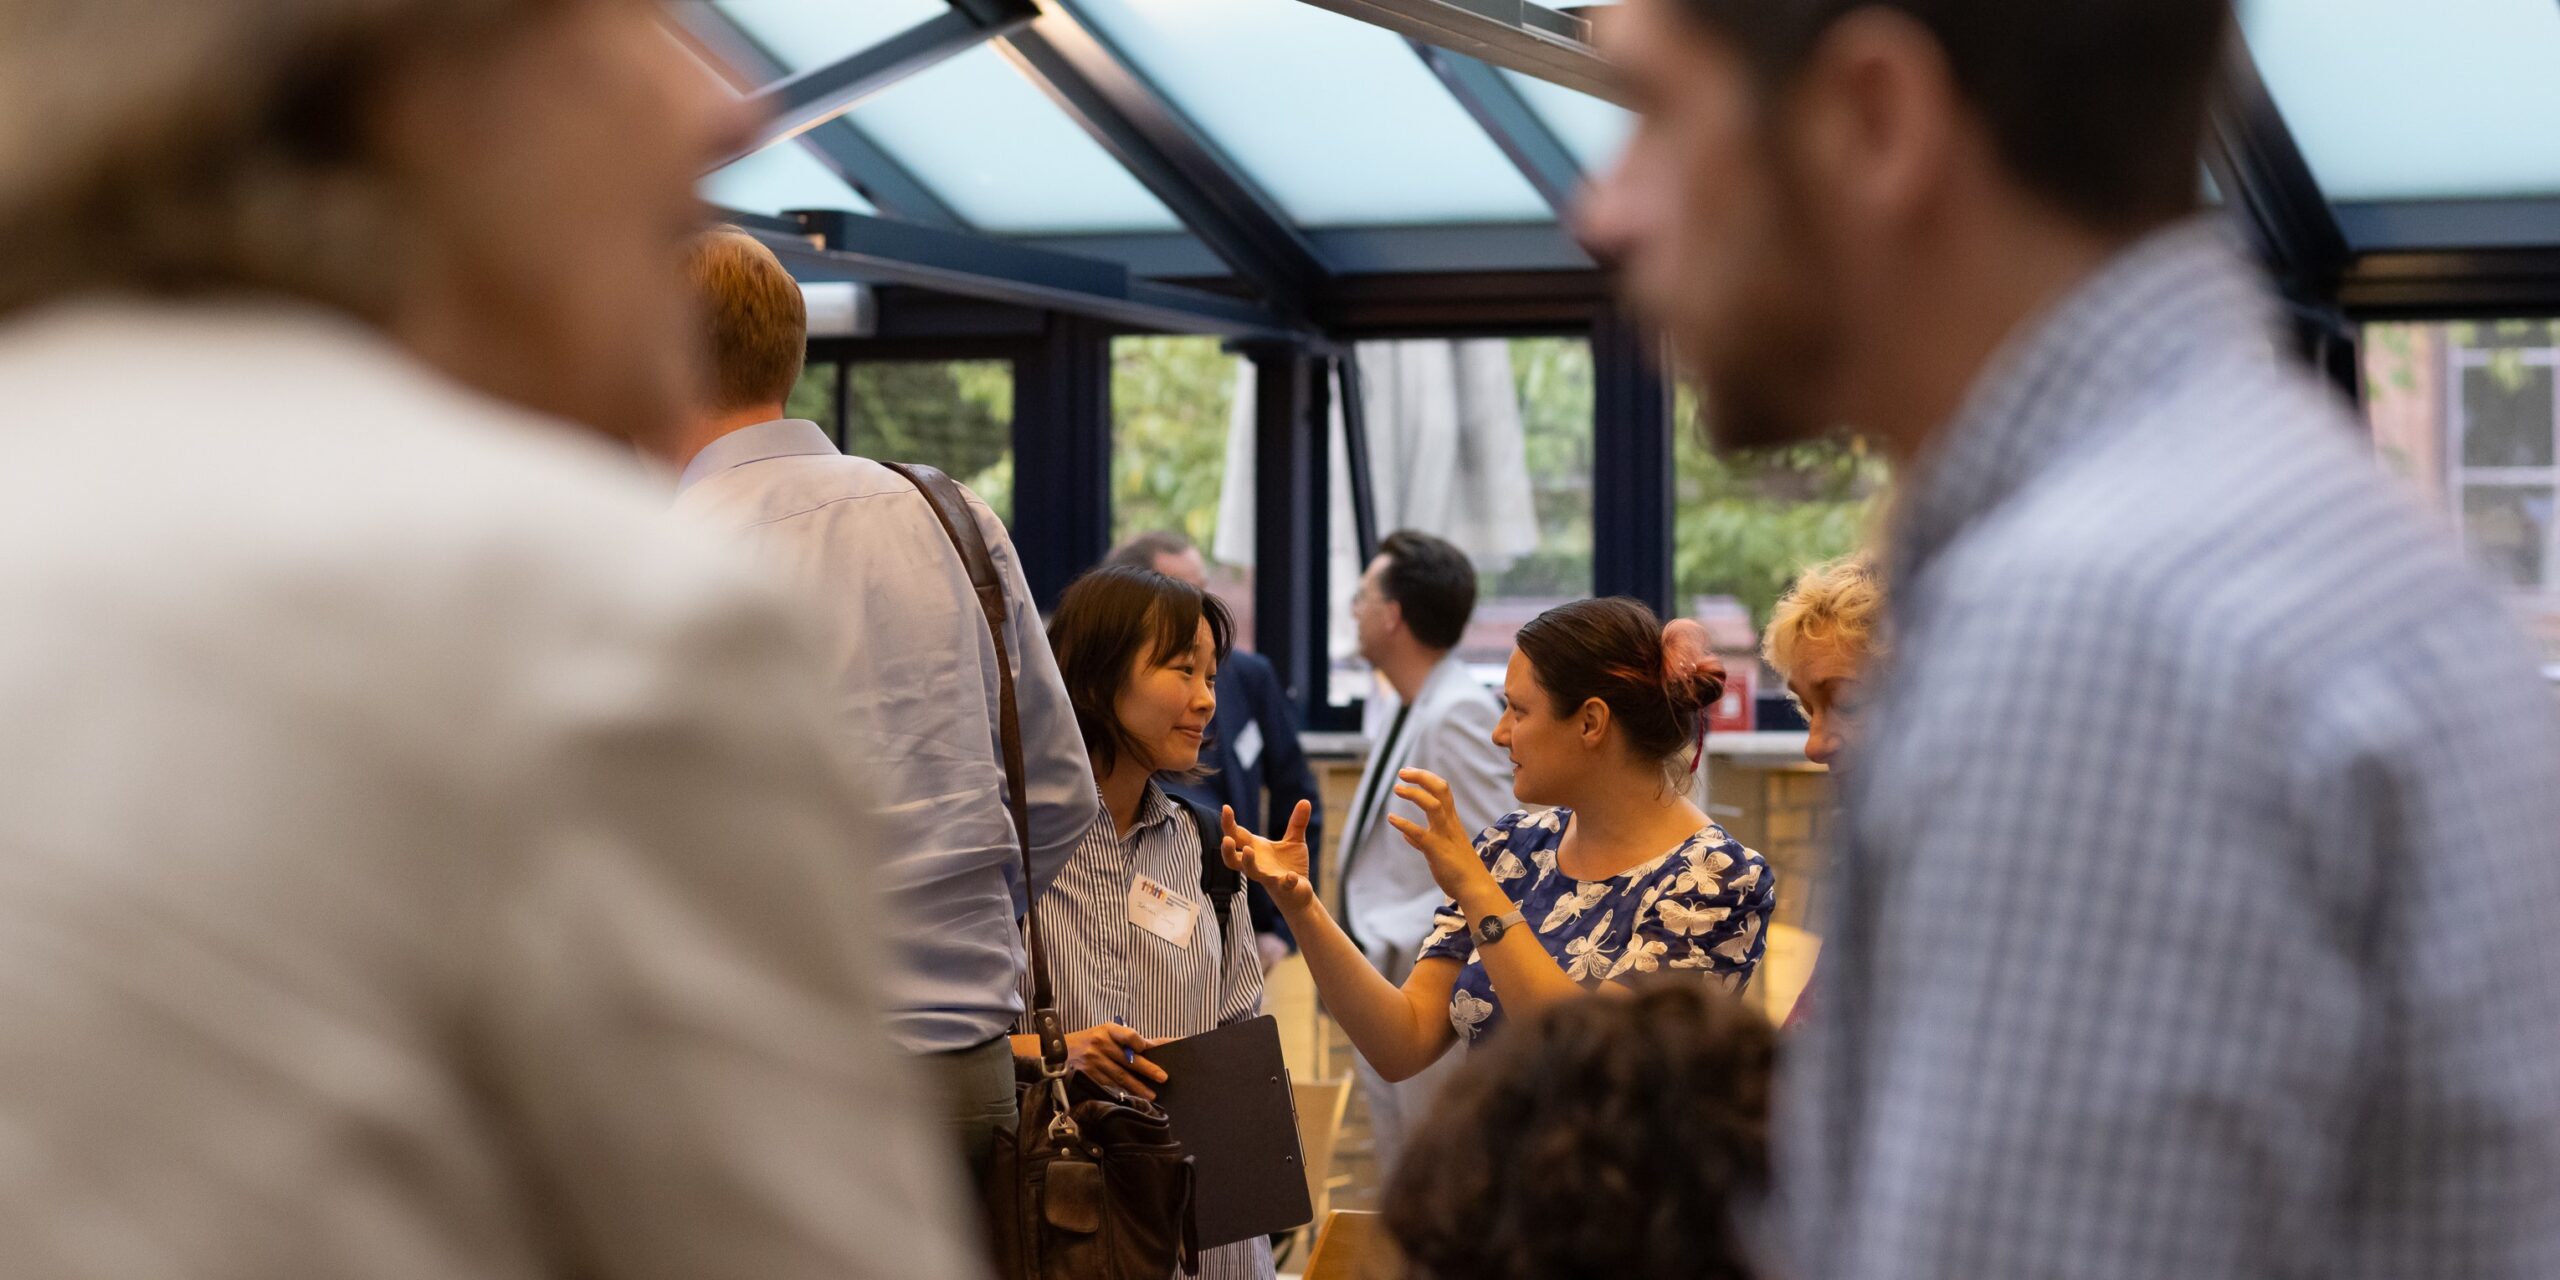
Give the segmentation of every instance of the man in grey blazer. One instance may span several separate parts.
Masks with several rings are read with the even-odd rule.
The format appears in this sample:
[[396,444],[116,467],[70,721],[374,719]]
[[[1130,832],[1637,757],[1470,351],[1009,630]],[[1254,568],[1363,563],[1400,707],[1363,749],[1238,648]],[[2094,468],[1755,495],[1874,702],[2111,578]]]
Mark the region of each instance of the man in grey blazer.
[[[1351,604],[1360,651],[1393,692],[1371,697],[1363,722],[1373,748],[1344,824],[1339,859],[1341,917],[1349,934],[1390,983],[1406,979],[1443,897],[1421,856],[1386,822],[1398,770],[1425,769],[1449,781],[1463,821],[1481,828],[1515,808],[1510,761],[1491,739],[1502,704],[1454,655],[1476,603],[1477,572],[1461,550],[1442,539],[1407,530],[1389,536],[1363,575]],[[1361,1060],[1355,1066],[1369,1107],[1379,1171],[1391,1173],[1409,1127],[1419,1121],[1435,1088],[1464,1056],[1453,1052],[1413,1079],[1389,1084]]]

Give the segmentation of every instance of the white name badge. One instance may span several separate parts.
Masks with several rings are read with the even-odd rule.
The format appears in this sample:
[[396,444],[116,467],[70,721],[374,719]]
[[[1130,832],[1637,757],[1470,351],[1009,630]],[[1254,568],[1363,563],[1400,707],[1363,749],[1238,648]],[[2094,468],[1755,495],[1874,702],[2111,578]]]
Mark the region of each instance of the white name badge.
[[1186,951],[1195,937],[1199,904],[1144,875],[1136,876],[1129,893],[1129,922]]
[[1256,768],[1264,748],[1264,738],[1258,722],[1248,721],[1245,727],[1236,737],[1234,744],[1235,756],[1240,769],[1249,772]]

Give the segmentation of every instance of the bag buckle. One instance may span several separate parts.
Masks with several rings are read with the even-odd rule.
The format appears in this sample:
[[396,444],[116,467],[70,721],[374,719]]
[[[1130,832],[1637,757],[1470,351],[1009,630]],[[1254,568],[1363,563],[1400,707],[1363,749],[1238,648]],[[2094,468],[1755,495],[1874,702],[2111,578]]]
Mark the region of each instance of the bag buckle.
[[1072,1120],[1069,1100],[1064,1080],[1056,1079],[1049,1082],[1052,1095],[1051,1119],[1047,1129],[1048,1140],[1054,1145],[1065,1145],[1077,1142],[1081,1137],[1080,1127]]
[[1055,1009],[1042,1008],[1033,1014],[1033,1029],[1041,1048],[1041,1062],[1043,1077],[1051,1081],[1062,1081],[1070,1072],[1067,1044],[1061,1021]]
[[1032,1029],[1041,1046],[1041,1072],[1043,1081],[1050,1093],[1051,1117],[1046,1133],[1052,1143],[1068,1143],[1080,1140],[1080,1129],[1070,1117],[1071,1104],[1066,1082],[1071,1070],[1063,1024],[1054,1008],[1039,1008],[1032,1013]]

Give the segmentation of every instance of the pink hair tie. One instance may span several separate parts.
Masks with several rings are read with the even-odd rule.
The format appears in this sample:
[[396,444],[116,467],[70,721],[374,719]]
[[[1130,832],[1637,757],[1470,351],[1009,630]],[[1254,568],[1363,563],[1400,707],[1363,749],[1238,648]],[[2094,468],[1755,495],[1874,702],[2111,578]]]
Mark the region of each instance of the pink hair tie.
[[[1694,619],[1680,618],[1668,623],[1662,631],[1665,690],[1684,688],[1693,690],[1703,683],[1712,686],[1713,694],[1700,700],[1707,703],[1721,698],[1727,670],[1714,652],[1707,629]],[[1709,718],[1702,707],[1699,717],[1691,771],[1693,775],[1702,764]]]

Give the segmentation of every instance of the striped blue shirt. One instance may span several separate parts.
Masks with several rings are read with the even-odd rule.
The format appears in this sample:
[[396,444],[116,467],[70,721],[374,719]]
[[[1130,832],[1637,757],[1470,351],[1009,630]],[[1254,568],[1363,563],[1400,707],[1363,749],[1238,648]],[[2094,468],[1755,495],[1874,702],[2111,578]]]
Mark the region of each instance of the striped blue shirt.
[[1789,1061],[1783,1163],[1798,1275],[1828,1279],[2560,1277],[2560,717],[2506,608],[2374,465],[2334,395],[2275,358],[2269,299],[2217,227],[2166,231],[2130,250],[2012,342],[1907,485],[1893,538],[1895,644],[1852,770],[1823,961],[1824,996]]
[[[1193,816],[1150,781],[1133,828],[1123,837],[1109,811],[1099,809],[1085,836],[1035,907],[1060,1017],[1070,1031],[1123,1019],[1149,1039],[1185,1038],[1260,1015],[1264,979],[1244,893],[1211,909],[1201,896],[1202,844]],[[1141,875],[1195,906],[1193,926],[1186,945],[1177,945],[1133,922],[1130,894]],[[1268,1240],[1252,1240],[1205,1251],[1200,1262],[1202,1280],[1267,1280],[1274,1274]]]

